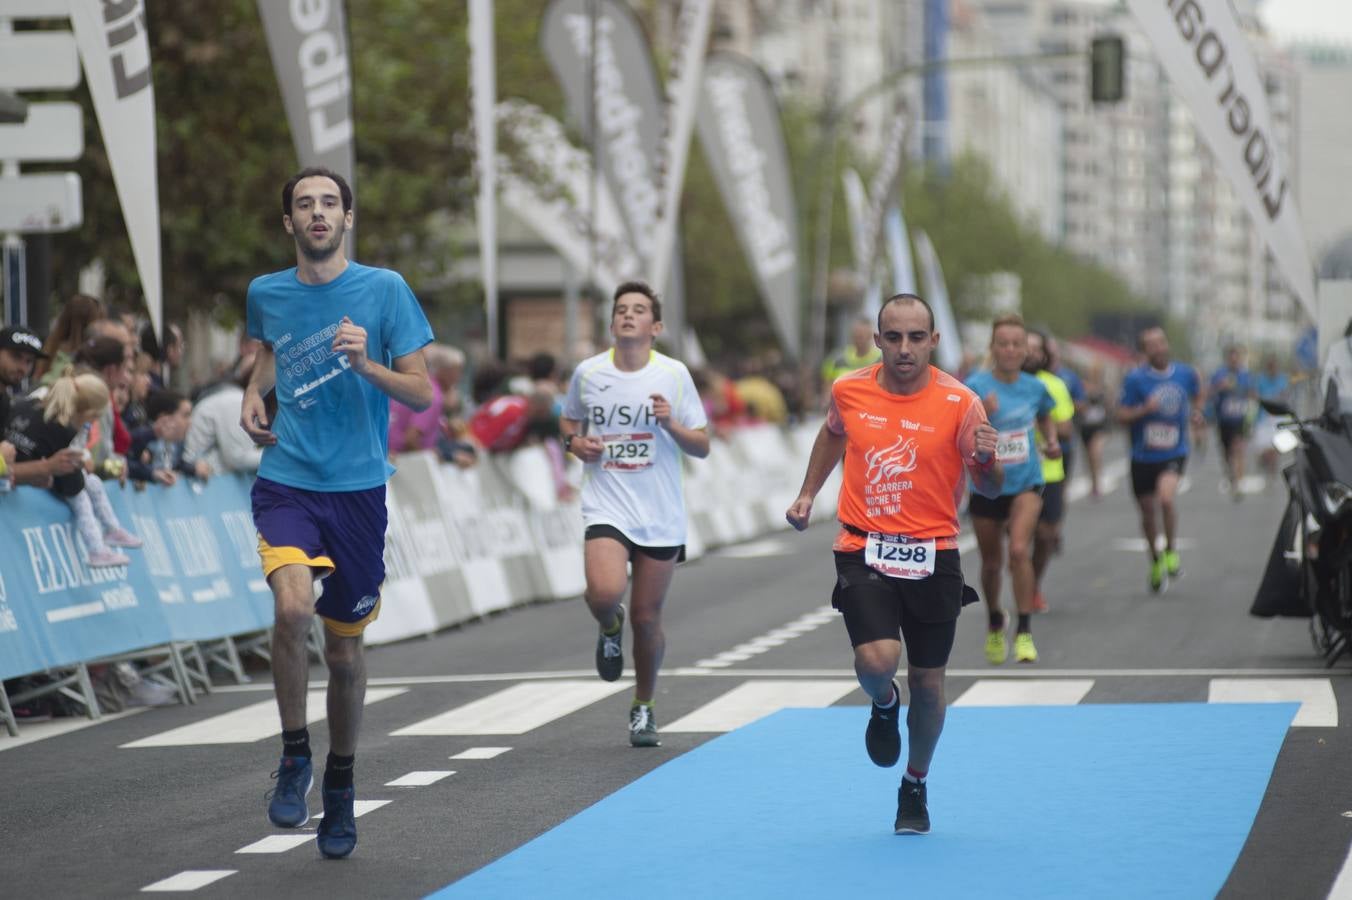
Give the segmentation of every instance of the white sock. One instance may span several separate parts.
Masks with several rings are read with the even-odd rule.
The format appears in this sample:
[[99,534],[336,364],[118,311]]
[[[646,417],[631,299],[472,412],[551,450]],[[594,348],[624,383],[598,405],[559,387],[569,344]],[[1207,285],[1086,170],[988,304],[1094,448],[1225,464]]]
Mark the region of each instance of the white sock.
[[896,706],[899,701],[899,695],[894,686],[893,685],[892,697],[891,701],[885,704],[877,704],[875,700],[875,705],[880,709],[890,709]]

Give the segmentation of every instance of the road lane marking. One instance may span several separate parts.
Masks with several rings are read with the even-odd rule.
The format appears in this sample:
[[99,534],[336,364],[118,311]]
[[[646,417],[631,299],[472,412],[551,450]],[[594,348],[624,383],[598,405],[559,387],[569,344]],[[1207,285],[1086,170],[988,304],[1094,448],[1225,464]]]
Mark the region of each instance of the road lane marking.
[[277,854],[286,852],[297,847],[314,841],[316,837],[314,833],[302,833],[300,834],[277,834],[268,836],[236,850],[235,854]]
[[236,873],[239,870],[188,870],[142,888],[140,892],[181,892],[197,890]]
[[794,638],[810,632],[835,619],[838,614],[831,606],[825,605],[802,615],[796,619],[769,632],[718,654],[695,663],[695,668],[723,668],[738,662],[744,662]]
[[[370,800],[354,799],[354,818],[359,818],[366,814],[389,804],[393,801],[389,800]],[[317,825],[318,820],[322,819],[323,814],[322,808],[316,810],[311,816],[309,821]]]
[[1095,682],[1089,679],[1030,679],[1022,681],[998,681],[982,679],[978,681],[953,702],[951,706],[960,707],[1040,706],[1067,706],[1079,704],[1092,688]]
[[1209,703],[1239,703],[1298,702],[1301,706],[1292,723],[1295,727],[1336,727],[1338,723],[1338,711],[1337,702],[1329,679],[1217,679],[1210,681],[1208,699]]
[[428,786],[455,774],[454,770],[447,770],[435,771],[428,770],[410,772],[394,780],[385,783],[385,787],[415,787]]
[[538,682],[518,684],[392,732],[391,736],[425,736],[522,734],[632,687],[632,682],[620,681],[609,683],[594,680]]
[[513,748],[507,747],[473,747],[447,758],[451,760],[485,760],[494,758],[508,752]]
[[731,731],[785,708],[796,707],[819,708],[829,706],[858,688],[855,680],[831,680],[827,681],[750,681],[738,686],[662,728],[663,732],[724,732]]
[[[250,743],[281,734],[282,728],[275,701],[268,700],[120,745],[121,749],[136,749],[156,747]],[[326,718],[326,693],[322,690],[313,690],[307,694],[307,725]],[[368,688],[365,699],[366,706],[405,693],[407,688],[382,688]]]
[[20,720],[21,732],[18,737],[9,737],[0,730],[0,751],[8,750],[38,741],[69,733],[147,711],[148,707],[131,708],[119,713],[105,713],[98,719],[90,719],[82,717],[60,718],[45,722],[28,722]]

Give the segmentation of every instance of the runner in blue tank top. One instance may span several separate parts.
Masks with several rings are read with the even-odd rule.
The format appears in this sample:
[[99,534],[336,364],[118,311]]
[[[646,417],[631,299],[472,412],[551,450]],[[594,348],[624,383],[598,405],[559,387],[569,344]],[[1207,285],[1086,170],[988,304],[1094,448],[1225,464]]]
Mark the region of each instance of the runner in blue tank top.
[[[1181,563],[1176,547],[1177,517],[1176,498],[1179,481],[1185,469],[1189,450],[1189,424],[1201,426],[1203,401],[1198,374],[1191,366],[1171,361],[1168,339],[1162,328],[1154,327],[1142,331],[1138,344],[1148,362],[1129,373],[1123,381],[1117,419],[1131,428],[1131,473],[1133,489],[1140,511],[1142,527],[1151,559],[1150,588],[1155,593],[1163,589],[1166,579],[1181,575]],[[1157,548],[1158,520],[1162,518],[1166,542],[1163,554]]]
[[1232,496],[1236,502],[1242,499],[1241,483],[1243,479],[1251,414],[1256,409],[1257,388],[1253,375],[1244,364],[1244,350],[1238,346],[1229,346],[1226,351],[1226,363],[1213,374],[1209,387],[1209,400],[1217,424],[1223,460]]
[[1061,450],[1051,413],[1055,401],[1041,381],[1021,369],[1028,352],[1027,330],[1020,316],[1011,313],[995,320],[991,341],[992,368],[971,375],[966,384],[983,400],[990,422],[999,432],[996,454],[1004,470],[1002,495],[992,500],[973,492],[968,505],[982,560],[981,579],[989,616],[986,656],[991,664],[1001,664],[1009,657],[1006,639],[1007,618],[1001,605],[1002,573],[1005,537],[1008,533],[1008,562],[1018,618],[1014,643],[1016,661],[1032,663],[1038,658],[1031,631],[1035,581],[1031,554],[1034,530],[1042,507],[1043,475],[1037,431],[1049,458],[1059,458]]

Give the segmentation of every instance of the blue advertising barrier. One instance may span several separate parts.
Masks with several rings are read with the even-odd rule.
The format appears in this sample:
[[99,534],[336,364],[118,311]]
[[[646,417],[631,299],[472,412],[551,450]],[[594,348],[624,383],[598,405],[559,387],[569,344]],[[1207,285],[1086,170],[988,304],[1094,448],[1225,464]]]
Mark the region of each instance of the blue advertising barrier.
[[128,550],[130,565],[90,569],[68,505],[45,490],[22,486],[0,497],[0,678],[21,675],[175,641],[207,640],[271,627],[273,601],[259,569],[248,492],[252,479],[227,474],[204,483],[182,478],[173,488],[153,484],[142,489],[105,482],[110,502],[123,524],[145,540],[143,548]]

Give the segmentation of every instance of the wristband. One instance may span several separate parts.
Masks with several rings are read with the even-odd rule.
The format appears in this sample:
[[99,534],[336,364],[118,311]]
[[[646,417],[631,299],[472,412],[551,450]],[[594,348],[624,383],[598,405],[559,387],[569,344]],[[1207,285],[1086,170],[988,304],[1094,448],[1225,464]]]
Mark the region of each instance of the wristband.
[[988,459],[984,461],[979,460],[975,451],[972,453],[972,461],[975,466],[983,471],[992,468],[996,461],[996,455],[992,453]]

